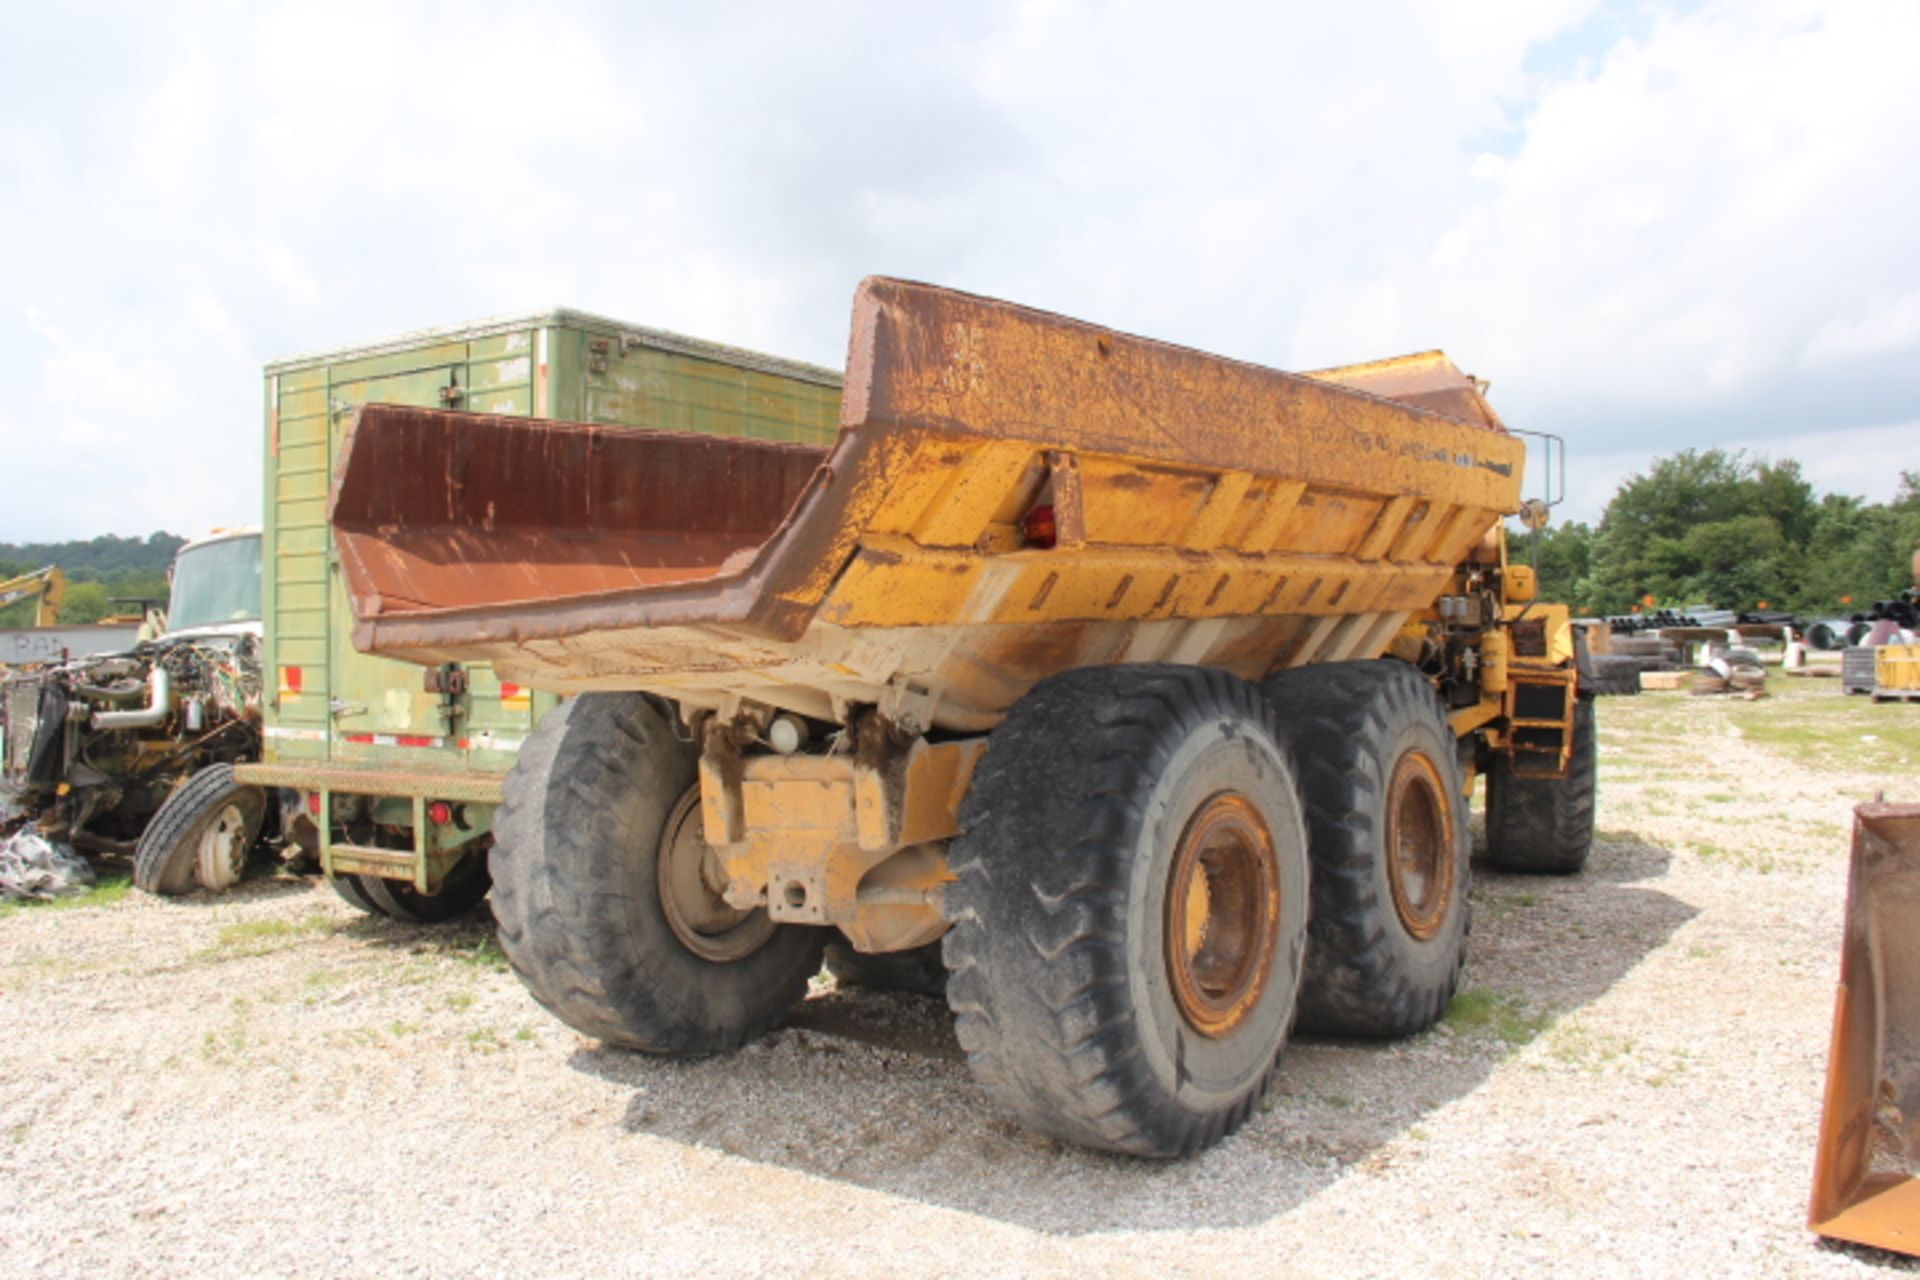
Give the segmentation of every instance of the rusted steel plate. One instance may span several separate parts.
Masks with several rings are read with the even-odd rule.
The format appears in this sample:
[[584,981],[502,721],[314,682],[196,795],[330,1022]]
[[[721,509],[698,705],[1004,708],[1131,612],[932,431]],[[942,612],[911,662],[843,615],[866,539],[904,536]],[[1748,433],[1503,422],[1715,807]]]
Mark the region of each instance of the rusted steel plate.
[[[867,701],[894,678],[946,690],[949,727],[980,728],[1036,680],[1071,664],[1156,660],[1208,663],[1257,677],[1271,664],[1378,655],[1408,614],[1425,608],[1458,561],[1517,500],[1523,446],[1500,427],[1472,382],[1436,353],[1302,378],[929,286],[871,279],[859,289],[840,435],[831,453],[754,441],[639,433],[376,405],[361,409],[335,488],[333,519],[362,649],[421,661],[492,660],[506,677],[550,689],[648,688],[700,702],[752,683],[755,696],[812,715],[834,702]],[[1039,506],[1051,513],[1052,545],[1031,544],[1022,521]]]
[[1868,804],[1856,808],[1845,927],[1825,1099],[1817,1151],[1809,1222],[1819,1234],[1920,1256],[1920,804]]

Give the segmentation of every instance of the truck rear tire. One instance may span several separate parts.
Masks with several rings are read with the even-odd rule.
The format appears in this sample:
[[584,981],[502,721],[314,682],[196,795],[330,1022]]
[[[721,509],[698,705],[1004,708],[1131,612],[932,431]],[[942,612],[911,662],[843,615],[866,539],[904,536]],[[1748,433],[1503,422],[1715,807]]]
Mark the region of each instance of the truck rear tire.
[[260,832],[268,801],[263,788],[234,781],[234,766],[222,763],[207,766],[167,797],[148,824],[135,849],[132,879],[137,887],[151,893],[170,896],[188,893],[197,887],[222,893],[241,878],[250,852]]
[[329,882],[338,897],[357,910],[370,915],[382,914],[366,894],[363,884],[364,877],[354,874],[344,873],[329,877]]
[[1301,1029],[1337,1035],[1398,1036],[1425,1030],[1439,1020],[1461,979],[1470,924],[1468,818],[1455,739],[1431,685],[1417,670],[1395,659],[1325,664],[1279,673],[1262,687],[1278,714],[1298,773],[1311,854],[1313,906],[1299,1011]]
[[421,893],[412,883],[371,875],[357,876],[358,890],[373,913],[399,922],[413,924],[435,924],[454,919],[471,911],[486,897],[491,883],[486,854],[477,852],[465,855],[448,870],[438,891],[432,894]]
[[1589,697],[1579,697],[1573,721],[1573,747],[1567,775],[1559,779],[1516,777],[1509,757],[1497,754],[1487,777],[1486,822],[1489,862],[1503,871],[1570,875],[1583,869],[1592,847],[1597,786],[1597,755],[1594,703]]
[[508,777],[496,824],[491,864],[502,948],[516,972],[537,1000],[568,1025],[609,1043],[655,1053],[689,1055],[728,1051],[774,1026],[799,998],[820,966],[825,929],[774,925],[762,911],[736,912],[704,885],[695,746],[678,738],[668,717],[641,694],[595,693],[570,699],[543,716]]
[[1074,670],[1037,684],[992,733],[965,803],[949,862],[957,879],[946,894],[948,998],[975,1079],[1030,1127],[1076,1143],[1146,1157],[1177,1157],[1208,1147],[1242,1124],[1269,1086],[1294,1016],[1305,944],[1309,885],[1305,834],[1293,776],[1273,712],[1254,686],[1224,672],[1190,667],[1143,665]]

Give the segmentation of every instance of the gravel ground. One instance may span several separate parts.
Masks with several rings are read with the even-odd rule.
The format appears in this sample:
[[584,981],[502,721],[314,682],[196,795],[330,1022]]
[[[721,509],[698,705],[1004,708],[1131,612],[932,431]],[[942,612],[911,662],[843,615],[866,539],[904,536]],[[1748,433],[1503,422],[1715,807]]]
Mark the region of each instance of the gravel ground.
[[1920,707],[1840,698],[1833,681],[1775,681],[1781,696],[1753,703],[1653,694],[1602,703],[1602,839],[1587,875],[1561,881],[1476,872],[1476,920],[1466,994],[1439,1030],[1399,1044],[1296,1041],[1269,1106],[1240,1134],[1198,1160],[1163,1166],[1091,1154],[1031,1136],[1000,1116],[970,1081],[941,1006],[923,999],[817,986],[787,1028],[727,1059],[675,1063],[608,1050],[547,1018],[504,968],[485,917],[442,928],[407,928],[362,917],[313,880],[258,880],[228,897],[11,910],[0,927],[0,1276],[839,1274],[1378,1275],[1848,1275],[1920,1273],[1920,1262],[1815,1240],[1804,1219],[1837,962],[1851,805],[1874,794],[1920,799]]

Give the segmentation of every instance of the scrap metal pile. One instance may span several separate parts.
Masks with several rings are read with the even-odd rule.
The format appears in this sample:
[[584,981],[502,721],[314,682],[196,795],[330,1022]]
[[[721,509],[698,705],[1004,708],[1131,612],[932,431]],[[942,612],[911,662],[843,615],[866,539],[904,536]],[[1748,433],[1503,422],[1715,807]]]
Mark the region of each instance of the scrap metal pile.
[[12,825],[31,820],[45,834],[71,840],[78,848],[123,852],[179,781],[208,764],[254,758],[258,754],[261,689],[259,641],[255,635],[201,635],[162,637],[124,653],[97,656],[10,673],[0,680],[0,791],[22,811]]

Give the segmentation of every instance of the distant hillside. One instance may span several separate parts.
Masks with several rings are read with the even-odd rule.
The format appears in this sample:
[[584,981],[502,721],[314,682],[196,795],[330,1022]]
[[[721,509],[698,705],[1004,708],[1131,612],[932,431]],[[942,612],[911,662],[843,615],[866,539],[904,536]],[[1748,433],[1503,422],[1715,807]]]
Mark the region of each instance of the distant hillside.
[[[74,624],[87,622],[133,607],[112,604],[111,597],[143,597],[165,601],[167,595],[166,574],[177,551],[188,539],[159,530],[143,539],[105,535],[91,539],[56,543],[0,544],[0,581],[51,564],[61,567],[70,583],[63,620]],[[19,626],[31,623],[31,603],[22,602],[0,610],[0,626]]]
[[81,542],[0,542],[0,566],[14,566],[0,577],[8,577],[48,564],[56,564],[66,571],[69,582],[112,582],[131,577],[149,578],[156,574],[164,577],[174,555],[188,540],[175,533],[158,532],[142,538],[122,538],[109,533]]

